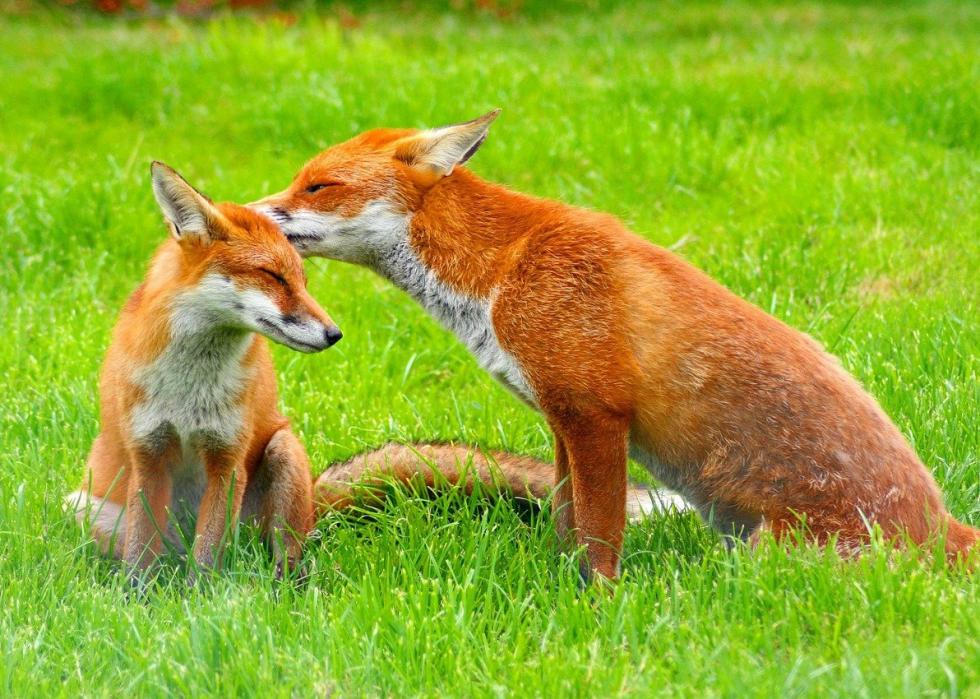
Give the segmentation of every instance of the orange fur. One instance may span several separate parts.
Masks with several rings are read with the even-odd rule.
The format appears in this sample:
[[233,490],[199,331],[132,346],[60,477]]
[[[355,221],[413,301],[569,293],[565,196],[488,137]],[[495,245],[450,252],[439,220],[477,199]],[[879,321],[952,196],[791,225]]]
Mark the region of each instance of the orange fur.
[[[422,485],[433,492],[447,486],[457,487],[472,496],[480,483],[479,492],[487,496],[508,494],[535,506],[552,497],[554,484],[554,465],[529,457],[498,451],[484,451],[471,446],[448,444],[400,444],[392,443],[328,467],[314,483],[314,501],[317,518],[328,512],[347,510],[353,506],[377,503],[385,494],[385,486],[396,484]],[[640,520],[654,512],[681,511],[688,507],[676,494],[632,484],[628,488],[627,511],[630,520]]]
[[[560,531],[572,531],[587,550],[588,572],[617,576],[623,526],[628,453],[639,456],[657,477],[687,495],[717,527],[745,538],[765,528],[781,534],[804,517],[814,541],[837,536],[844,551],[866,543],[869,523],[877,523],[889,537],[907,536],[920,544],[948,529],[946,547],[952,558],[976,545],[978,531],[954,521],[946,510],[936,483],[897,429],[874,400],[812,339],[741,299],[675,255],[630,233],[613,217],[519,194],[485,181],[460,167],[481,143],[495,114],[465,124],[430,131],[376,130],[329,149],[307,163],[287,190],[253,205],[278,220],[302,254],[338,257],[371,266],[403,287],[459,335],[470,330],[451,314],[489,308],[493,337],[501,348],[485,364],[512,357],[518,371],[494,373],[544,414],[555,435],[557,480],[568,479],[555,498]],[[385,255],[409,267],[421,261],[421,272],[384,266]],[[479,337],[470,344],[477,357],[484,347]],[[441,306],[431,301],[434,293],[447,297]]]
[[347,509],[359,494],[383,494],[380,488],[390,482],[403,483],[417,482],[433,489],[443,484],[458,486],[470,494],[478,481],[490,492],[504,492],[536,500],[548,498],[551,488],[552,466],[534,459],[500,452],[482,452],[473,448],[448,444],[390,444],[379,449],[360,454],[345,462],[331,465],[314,483],[314,499],[318,516],[326,512]]

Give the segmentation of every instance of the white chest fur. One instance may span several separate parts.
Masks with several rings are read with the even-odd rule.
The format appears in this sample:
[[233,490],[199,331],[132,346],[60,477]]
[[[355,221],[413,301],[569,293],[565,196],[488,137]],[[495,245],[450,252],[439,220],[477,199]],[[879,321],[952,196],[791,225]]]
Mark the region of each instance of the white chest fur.
[[240,397],[249,378],[248,372],[242,365],[242,360],[252,341],[252,334],[234,330],[216,330],[209,332],[196,332],[186,323],[173,323],[175,329],[170,344],[155,361],[135,371],[134,382],[142,389],[144,397],[134,410],[131,424],[134,438],[150,443],[162,433],[177,433],[186,461],[193,454],[192,441],[199,437],[218,444],[231,444],[238,438],[243,422]]
[[501,347],[492,323],[493,295],[486,299],[473,297],[457,292],[442,281],[422,261],[407,242],[407,225],[405,237],[395,242],[376,258],[375,269],[417,300],[430,315],[458,337],[476,358],[481,367],[526,402],[536,406],[535,396],[516,359]]

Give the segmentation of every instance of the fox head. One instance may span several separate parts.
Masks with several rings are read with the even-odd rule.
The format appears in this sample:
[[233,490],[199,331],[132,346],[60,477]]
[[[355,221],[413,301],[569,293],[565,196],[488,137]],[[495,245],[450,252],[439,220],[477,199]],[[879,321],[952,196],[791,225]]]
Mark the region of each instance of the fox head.
[[175,302],[182,312],[174,316],[174,322],[210,324],[219,327],[233,327],[254,331],[298,351],[315,352],[329,347],[342,337],[340,330],[306,290],[307,280],[300,257],[276,226],[266,218],[245,207],[227,203],[216,204],[192,187],[175,171],[163,163],[154,162],[151,167],[153,192],[176,243],[176,262],[172,267],[180,290]]
[[330,148],[307,163],[285,191],[267,197],[249,205],[278,223],[302,256],[320,256],[369,265],[382,250],[404,237],[410,217],[420,207],[427,191],[471,158],[483,142],[500,110],[495,110],[469,122],[427,130],[382,129],[370,131]]

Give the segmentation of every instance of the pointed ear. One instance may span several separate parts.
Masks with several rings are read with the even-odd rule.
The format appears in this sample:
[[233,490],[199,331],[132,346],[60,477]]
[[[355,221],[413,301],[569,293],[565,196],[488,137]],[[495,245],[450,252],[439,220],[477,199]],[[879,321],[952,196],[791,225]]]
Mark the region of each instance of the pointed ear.
[[151,172],[153,193],[169,225],[172,234],[178,241],[193,240],[208,244],[213,240],[222,238],[222,214],[208,198],[196,190],[174,170],[160,161],[152,161]]
[[468,161],[484,141],[492,123],[501,112],[498,108],[469,122],[424,131],[404,139],[396,146],[396,158],[421,171],[439,178],[451,175],[455,167]]

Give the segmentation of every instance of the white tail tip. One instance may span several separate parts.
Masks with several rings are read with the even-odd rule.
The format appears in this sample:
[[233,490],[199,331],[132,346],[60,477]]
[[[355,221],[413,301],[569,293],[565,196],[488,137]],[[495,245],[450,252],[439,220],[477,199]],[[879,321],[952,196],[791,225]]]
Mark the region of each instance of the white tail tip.
[[627,519],[631,522],[635,522],[657,514],[662,514],[674,512],[682,512],[693,510],[694,506],[681,495],[671,490],[630,486],[627,495]]

